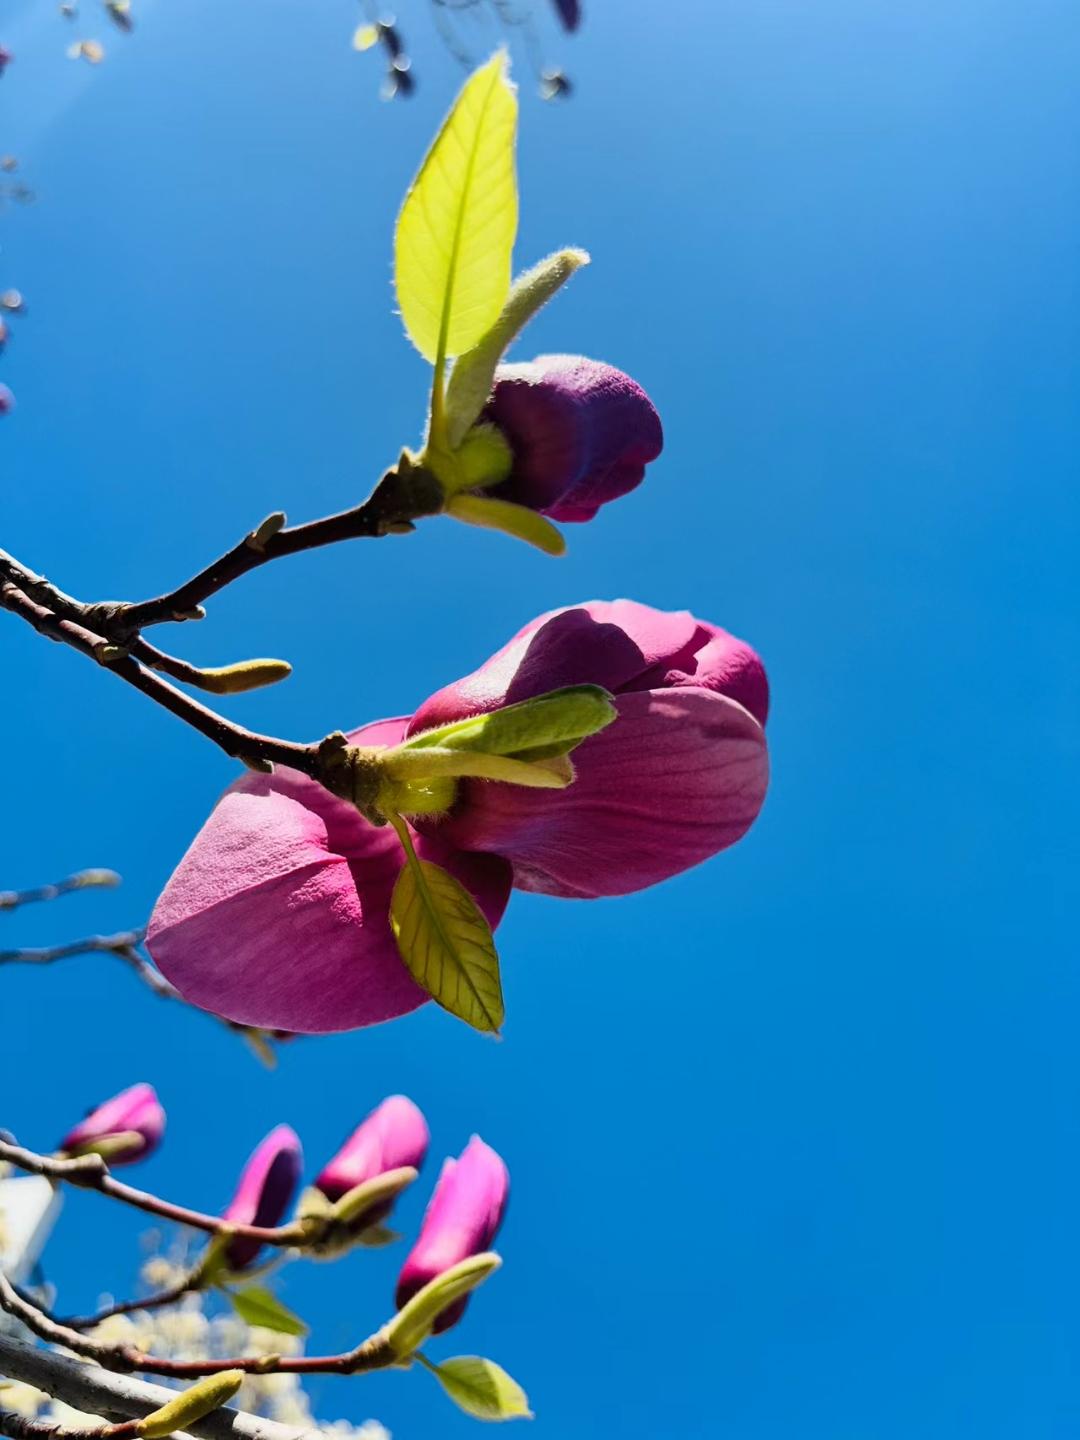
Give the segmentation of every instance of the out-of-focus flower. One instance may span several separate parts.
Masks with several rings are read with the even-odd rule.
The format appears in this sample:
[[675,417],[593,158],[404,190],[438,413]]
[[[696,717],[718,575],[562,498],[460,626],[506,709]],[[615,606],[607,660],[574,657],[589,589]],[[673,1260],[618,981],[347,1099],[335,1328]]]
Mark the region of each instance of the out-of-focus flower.
[[84,59],[89,63],[95,65],[100,63],[105,57],[105,49],[97,40],[87,39],[78,41],[67,48],[67,57],[73,59]]
[[2,76],[6,68],[14,58],[12,52],[0,44],[0,76]]
[[98,1152],[113,1166],[131,1163],[145,1158],[156,1149],[164,1133],[166,1116],[153,1087],[145,1082],[130,1087],[93,1109],[84,1120],[65,1135],[57,1149],[69,1157]]
[[0,294],[0,309],[13,313],[18,313],[24,310],[25,302],[22,293],[16,289],[8,289]]
[[0,382],[0,416],[8,414],[15,408],[15,398],[13,392],[4,384]]
[[[263,1227],[275,1227],[281,1223],[296,1191],[302,1169],[302,1146],[294,1130],[286,1125],[279,1125],[260,1142],[244,1167],[234,1197],[223,1214],[225,1221]],[[251,1265],[262,1247],[257,1239],[235,1235],[225,1248],[225,1260],[230,1270],[239,1271]]]
[[530,362],[502,365],[496,371],[494,390],[482,416],[501,431],[512,449],[512,469],[507,479],[490,490],[491,494],[538,511],[557,521],[586,521],[592,519],[602,505],[630,492],[642,482],[646,465],[659,455],[664,441],[659,416],[644,390],[629,376],[607,364],[572,355],[547,355]]
[[[372,826],[354,807],[298,772],[279,766],[271,776],[247,774],[227,789],[170,880],[151,917],[147,944],[159,968],[189,1001],[236,1021],[264,1028],[314,1033],[354,1029],[410,1012],[430,998],[410,977],[399,955],[388,920],[391,893],[405,857],[392,828]],[[418,854],[450,871],[471,892],[493,928],[501,918],[510,890],[510,867],[498,857],[463,853],[439,840],[416,837]],[[354,745],[388,747],[402,740],[408,720],[402,718],[370,724],[348,737]]]
[[[421,1225],[421,1232],[400,1273],[396,1294],[396,1305],[400,1310],[422,1287],[459,1262],[489,1250],[504,1218],[509,1192],[509,1175],[502,1157],[475,1135],[457,1160],[447,1158]],[[462,1318],[469,1296],[463,1297],[442,1312],[432,1329],[440,1334]]]
[[757,816],[767,791],[768,765],[764,728],[769,692],[762,661],[746,643],[686,612],[666,613],[626,600],[592,603],[548,613],[529,624],[478,670],[436,693],[418,709],[409,726],[410,735],[571,684],[599,684],[614,694],[618,719],[574,750],[575,782],[563,790],[527,790],[498,783],[462,782],[454,806],[445,817],[418,817],[416,826],[455,845],[492,852],[511,860],[516,887],[575,899],[624,894],[652,885],[696,864],[740,839]]
[[[330,1201],[336,1201],[353,1189],[388,1172],[404,1167],[421,1168],[429,1143],[429,1130],[422,1113],[412,1101],[403,1095],[394,1095],[387,1098],[362,1122],[317,1177],[313,1185]],[[353,1218],[353,1228],[358,1229],[377,1223],[385,1218],[392,1206],[392,1200]]]

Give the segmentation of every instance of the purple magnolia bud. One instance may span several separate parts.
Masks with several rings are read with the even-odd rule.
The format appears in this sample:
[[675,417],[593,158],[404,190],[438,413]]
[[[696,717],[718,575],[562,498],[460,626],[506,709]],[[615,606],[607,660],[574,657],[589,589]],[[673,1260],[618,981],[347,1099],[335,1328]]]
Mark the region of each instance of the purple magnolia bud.
[[15,398],[11,390],[4,384],[0,382],[0,415],[5,415],[11,413],[15,406]]
[[[429,1143],[429,1130],[423,1115],[417,1106],[405,1096],[395,1095],[387,1098],[362,1122],[315,1180],[314,1185],[330,1201],[336,1201],[353,1189],[391,1171],[404,1167],[420,1168],[426,1155]],[[392,1200],[354,1217],[351,1228],[360,1229],[383,1220],[392,1207]]]
[[[281,1223],[296,1191],[302,1168],[302,1149],[300,1140],[292,1128],[286,1125],[279,1125],[260,1142],[244,1167],[234,1197],[221,1218],[239,1224],[273,1227]],[[225,1261],[232,1271],[242,1270],[252,1263],[261,1249],[260,1241],[238,1235],[229,1241],[225,1251]]]
[[587,521],[594,517],[600,506],[633,490],[642,482],[646,465],[660,454],[664,440],[659,416],[643,389],[632,379],[610,365],[576,356],[550,355],[529,362],[499,366],[494,387],[482,418],[495,423],[510,445],[514,463],[509,478],[489,491],[493,495],[528,507],[559,521]]
[[[503,1221],[509,1193],[509,1174],[501,1157],[475,1135],[458,1159],[446,1159],[423,1219],[420,1236],[401,1269],[395,1300],[399,1310],[425,1285],[461,1261],[489,1250]],[[467,1295],[442,1311],[433,1328],[435,1333],[442,1333],[460,1320],[469,1299]]]
[[164,1133],[166,1116],[153,1087],[145,1082],[130,1087],[98,1106],[65,1136],[58,1148],[61,1153],[72,1157],[90,1153],[101,1153],[110,1166],[124,1165],[146,1158],[156,1149]]
[[581,9],[580,0],[553,0],[553,6],[565,30],[572,32],[578,28],[581,18]]
[[761,660],[747,644],[686,612],[666,613],[625,600],[591,603],[546,614],[529,624],[481,668],[435,694],[418,709],[408,729],[414,733],[570,685],[593,682],[613,693],[619,718],[573,750],[575,781],[564,790],[534,790],[498,783],[463,781],[448,816],[417,818],[418,827],[455,845],[505,856],[512,864],[517,888],[578,899],[631,893],[677,874],[736,842],[750,826],[764,802],[769,774],[764,732],[769,690]]
[[[388,920],[391,894],[405,856],[391,827],[373,827],[354,807],[299,772],[278,766],[272,775],[246,774],[225,792],[168,883],[151,916],[147,944],[159,968],[190,1002],[234,1021],[266,1029],[310,1033],[347,1030],[407,1014],[430,998],[411,978],[399,955]],[[495,856],[465,854],[439,840],[416,837],[417,853],[452,872],[474,896],[493,928],[502,916],[510,891],[510,866]],[[402,718],[369,724],[348,737],[355,744],[390,747],[402,739],[408,721]]]

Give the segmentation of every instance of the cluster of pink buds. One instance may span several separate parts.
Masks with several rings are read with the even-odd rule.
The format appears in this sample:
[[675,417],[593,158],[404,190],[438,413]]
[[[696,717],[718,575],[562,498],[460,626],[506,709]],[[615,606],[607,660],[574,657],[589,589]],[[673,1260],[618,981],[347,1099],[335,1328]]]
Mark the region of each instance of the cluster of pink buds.
[[[509,1175],[500,1156],[475,1135],[458,1158],[446,1158],[420,1227],[420,1233],[400,1272],[395,1303],[401,1309],[420,1289],[462,1261],[489,1251],[500,1227],[508,1199]],[[428,1125],[420,1109],[404,1095],[385,1098],[356,1128],[318,1174],[311,1187],[327,1202],[336,1204],[375,1181],[407,1167],[417,1171],[424,1165],[430,1142]],[[163,1138],[166,1116],[153,1087],[141,1082],[95,1107],[60,1143],[59,1155],[71,1158],[98,1153],[113,1167],[148,1158]],[[289,1125],[277,1125],[256,1147],[242,1169],[231,1201],[222,1213],[222,1220],[233,1225],[275,1228],[282,1224],[296,1200],[304,1164],[301,1140]],[[228,1238],[223,1251],[224,1266],[234,1275],[252,1269],[264,1247],[259,1237],[236,1234]],[[386,1219],[394,1203],[384,1198],[351,1214],[349,1226],[357,1236]],[[460,1320],[467,1300],[463,1296],[438,1316],[433,1333],[441,1333]]]

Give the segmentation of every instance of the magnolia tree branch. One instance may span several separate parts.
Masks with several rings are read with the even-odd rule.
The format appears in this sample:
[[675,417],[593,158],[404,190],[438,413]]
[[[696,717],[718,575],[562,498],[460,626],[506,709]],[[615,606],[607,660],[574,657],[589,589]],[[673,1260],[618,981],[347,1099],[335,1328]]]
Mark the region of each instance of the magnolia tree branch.
[[141,1372],[181,1379],[193,1379],[235,1370],[251,1374],[288,1373],[352,1375],[395,1365],[400,1359],[383,1333],[377,1332],[355,1348],[332,1355],[314,1356],[251,1355],[218,1359],[176,1360],[151,1354],[134,1345],[104,1341],[85,1334],[55,1319],[21,1292],[0,1273],[0,1307],[45,1342],[68,1349],[108,1369],[126,1373]]
[[[327,772],[321,745],[290,742],[253,732],[223,717],[154,673],[161,670],[178,680],[217,690],[248,688],[247,684],[223,685],[220,671],[208,673],[151,645],[140,633],[145,626],[203,618],[202,602],[248,572],[278,558],[354,538],[375,537],[412,530],[414,520],[438,512],[445,498],[436,478],[404,453],[398,465],[386,473],[365,503],[335,515],[289,528],[282,513],[275,513],[217,559],[180,586],[143,602],[80,602],[0,549],[0,605],[42,634],[91,658],[214,742],[223,752],[262,772],[282,763],[323,782]],[[280,678],[289,668],[281,664],[273,677]]]
[[[33,1386],[79,1411],[117,1421],[145,1417],[175,1398],[176,1391],[118,1374],[27,1343],[0,1332],[0,1374]],[[321,1440],[322,1432],[314,1428],[294,1427],[223,1407],[189,1424],[186,1432],[200,1440]]]
[[0,1160],[28,1173],[39,1175],[52,1181],[91,1190],[155,1216],[220,1237],[246,1237],[267,1245],[287,1248],[302,1247],[321,1232],[324,1224],[314,1217],[277,1227],[268,1227],[232,1222],[167,1201],[114,1179],[101,1155],[89,1154],[72,1158],[59,1158],[39,1155],[8,1140],[0,1139]]

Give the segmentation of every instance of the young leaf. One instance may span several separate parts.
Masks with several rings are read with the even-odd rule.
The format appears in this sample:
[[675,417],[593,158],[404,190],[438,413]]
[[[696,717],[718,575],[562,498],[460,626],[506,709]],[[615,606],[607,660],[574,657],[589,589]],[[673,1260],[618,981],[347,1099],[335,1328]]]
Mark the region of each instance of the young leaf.
[[263,1286],[251,1285],[242,1289],[226,1291],[235,1311],[248,1325],[268,1329],[283,1334],[301,1336],[308,1334],[308,1327],[301,1319],[281,1303],[274,1294]]
[[383,760],[384,772],[394,781],[402,782],[430,780],[439,777],[471,777],[500,781],[529,788],[561,789],[573,782],[574,772],[568,763],[558,764],[550,757],[536,756],[536,764],[500,754],[485,753],[481,750],[451,749],[431,746],[412,750],[402,747],[386,753]]
[[472,347],[497,318],[509,289],[512,248],[516,232],[518,208],[514,161],[517,101],[506,75],[506,57],[502,51],[474,73],[466,83],[426,157],[404,201],[395,235],[395,276],[397,296],[406,330],[418,350],[435,365]]
[[457,359],[447,383],[446,406],[448,439],[452,449],[456,449],[480,414],[491,392],[496,368],[505,351],[528,322],[571,276],[591,259],[585,250],[569,248],[550,255],[515,280],[502,310],[493,326],[472,348]]
[[481,752],[494,755],[520,757],[542,751],[550,755],[565,754],[584,739],[598,732],[618,717],[610,694],[600,686],[582,684],[562,688],[482,714],[422,732],[406,741],[398,749],[405,751],[436,747],[443,749]]
[[374,1209],[382,1206],[394,1198],[417,1178],[418,1171],[412,1167],[400,1167],[374,1177],[350,1190],[340,1197],[332,1207],[331,1214],[334,1221],[348,1224]]
[[478,1356],[460,1356],[435,1364],[419,1354],[418,1359],[438,1380],[451,1399],[466,1413],[475,1418],[490,1421],[504,1421],[517,1418],[533,1418],[525,1392],[509,1374],[494,1362]]
[[471,1292],[502,1264],[500,1257],[493,1252],[483,1252],[455,1264],[422,1287],[383,1328],[382,1334],[395,1354],[402,1359],[411,1356],[428,1337],[438,1316],[455,1301]]
[[516,503],[491,497],[461,493],[452,495],[445,502],[444,512],[474,526],[497,530],[523,540],[549,555],[560,556],[565,553],[566,543],[562,534],[551,522],[537,512]]
[[438,1004],[480,1031],[497,1032],[503,1021],[504,1009],[498,957],[490,927],[472,897],[454,877],[433,863],[417,858],[407,844],[408,857],[395,885],[391,900],[390,923],[401,956],[412,977]]

